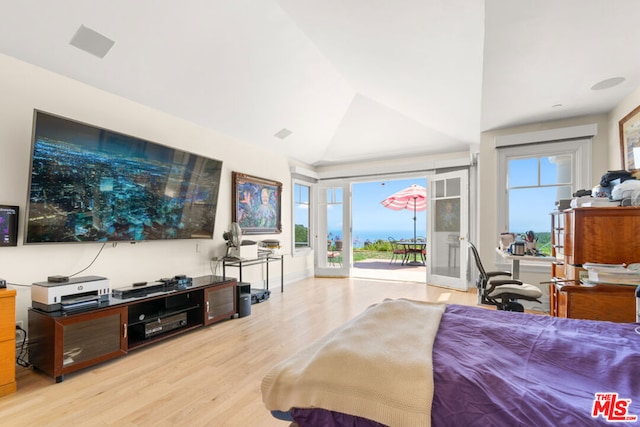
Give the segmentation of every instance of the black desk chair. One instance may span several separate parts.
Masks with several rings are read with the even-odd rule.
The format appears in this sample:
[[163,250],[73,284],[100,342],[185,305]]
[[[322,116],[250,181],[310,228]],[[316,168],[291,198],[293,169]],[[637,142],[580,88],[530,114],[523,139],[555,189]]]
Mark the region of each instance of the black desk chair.
[[476,247],[470,242],[468,243],[474,258],[479,274],[476,283],[478,289],[479,303],[484,304],[495,305],[498,310],[524,312],[524,307],[516,300],[523,300],[534,301],[541,303],[539,299],[542,295],[542,291],[535,286],[513,279],[494,279],[494,277],[503,276],[511,277],[511,272],[505,271],[493,271],[489,272],[485,271]]

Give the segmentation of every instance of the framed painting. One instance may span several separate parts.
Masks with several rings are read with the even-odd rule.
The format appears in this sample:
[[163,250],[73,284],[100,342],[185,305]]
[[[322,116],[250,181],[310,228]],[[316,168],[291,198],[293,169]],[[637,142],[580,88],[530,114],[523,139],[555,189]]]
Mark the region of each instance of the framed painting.
[[620,143],[622,164],[623,168],[629,171],[640,169],[640,105],[619,121]]
[[238,223],[244,234],[266,234],[281,233],[282,229],[281,222],[281,203],[282,183],[275,181],[243,174],[238,172],[232,172],[232,204],[233,208],[232,221]]

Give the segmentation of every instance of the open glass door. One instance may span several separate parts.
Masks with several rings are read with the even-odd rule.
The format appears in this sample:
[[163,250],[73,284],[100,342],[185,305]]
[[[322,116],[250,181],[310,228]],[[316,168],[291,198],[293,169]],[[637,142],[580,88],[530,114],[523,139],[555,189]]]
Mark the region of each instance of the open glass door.
[[316,194],[318,210],[315,247],[315,275],[323,277],[349,277],[351,272],[352,257],[351,253],[350,212],[350,184],[330,185],[318,185]]
[[430,189],[427,193],[430,216],[430,222],[427,244],[427,252],[429,259],[427,270],[429,284],[439,285],[461,290],[467,290],[467,272],[468,252],[466,242],[468,234],[468,170],[464,170],[434,175],[430,181]]

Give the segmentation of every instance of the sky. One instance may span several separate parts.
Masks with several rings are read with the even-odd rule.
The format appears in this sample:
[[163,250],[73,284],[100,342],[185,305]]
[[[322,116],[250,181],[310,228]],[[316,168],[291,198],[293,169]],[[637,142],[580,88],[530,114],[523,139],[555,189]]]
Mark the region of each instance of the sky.
[[[427,188],[426,179],[422,178],[412,179],[380,181],[368,183],[355,183],[352,188],[352,209],[354,234],[363,231],[379,230],[397,232],[397,237],[409,237],[413,235],[413,211],[406,210],[396,211],[384,207],[381,203],[385,198],[414,184]],[[416,232],[418,236],[426,236],[426,211],[416,212]]]
[[[509,230],[505,231],[520,233],[530,230],[537,232],[549,232],[551,227],[550,213],[555,209],[555,200],[571,198],[571,164],[569,155],[561,155],[559,156],[541,157],[539,163],[537,158],[517,159],[509,159],[509,187],[517,187],[510,191],[509,200]],[[530,188],[535,185],[550,186],[541,188]],[[560,183],[566,183],[567,185],[555,186]]]

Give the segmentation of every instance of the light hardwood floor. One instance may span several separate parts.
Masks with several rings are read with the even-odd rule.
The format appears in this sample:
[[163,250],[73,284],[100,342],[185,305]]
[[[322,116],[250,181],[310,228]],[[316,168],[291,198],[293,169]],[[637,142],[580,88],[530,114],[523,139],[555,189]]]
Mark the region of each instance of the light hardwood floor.
[[28,369],[17,368],[17,393],[0,398],[0,424],[10,426],[98,426],[107,425],[130,426],[161,426],[180,425],[191,426],[286,427],[288,423],[274,419],[263,406],[260,390],[261,380],[271,366],[363,311],[368,306],[388,298],[404,298],[472,305],[476,302],[475,290],[466,293],[416,283],[350,279],[317,279],[310,278],[286,286],[283,294],[274,289],[268,301],[253,306],[251,316],[226,321],[132,352],[125,356],[66,376],[64,381],[58,384],[51,378]]

